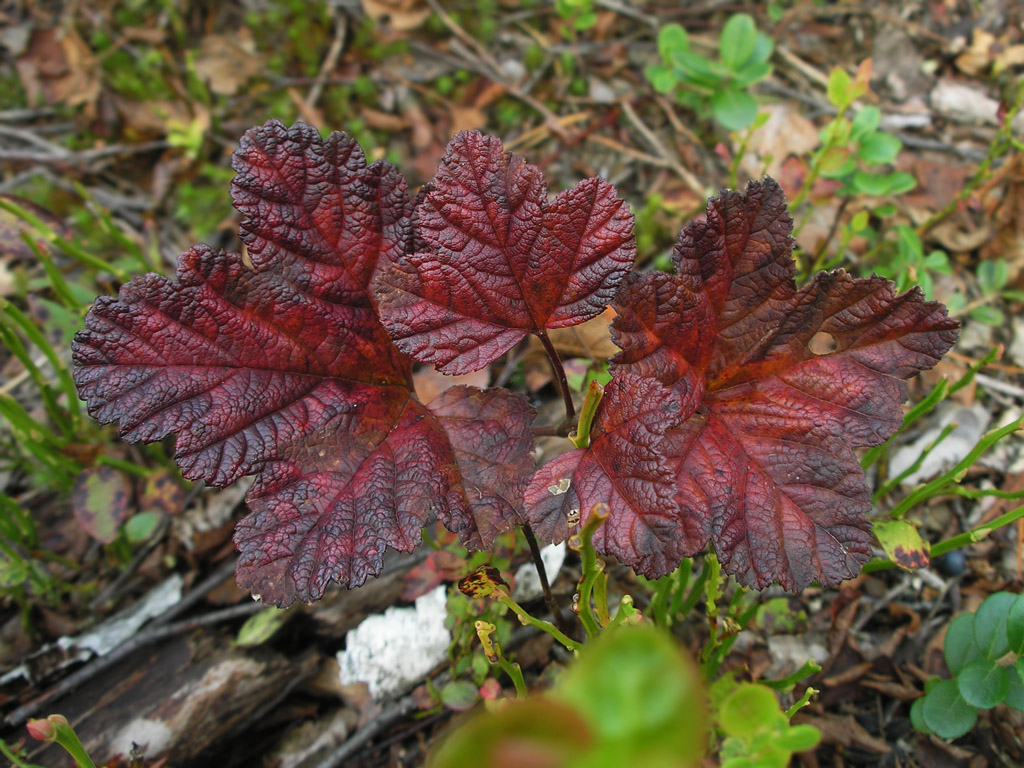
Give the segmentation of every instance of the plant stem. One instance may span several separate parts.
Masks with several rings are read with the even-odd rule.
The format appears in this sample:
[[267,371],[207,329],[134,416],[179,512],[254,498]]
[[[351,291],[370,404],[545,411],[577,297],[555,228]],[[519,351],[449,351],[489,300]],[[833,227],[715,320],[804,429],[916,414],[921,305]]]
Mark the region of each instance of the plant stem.
[[532,559],[537,570],[546,605],[551,612],[555,625],[564,633],[568,635],[570,631],[565,622],[560,609],[552,593],[538,542],[529,524],[523,524],[522,529],[530,550]]
[[572,640],[551,623],[536,618],[527,612],[505,592],[501,592],[495,595],[496,599],[514,612],[522,624],[532,626],[550,635],[559,642],[567,649],[574,652],[582,650],[582,644]]
[[547,334],[546,330],[541,330],[538,335],[543,345],[552,366],[557,384],[565,406],[566,414],[564,423],[567,427],[575,418],[575,408],[563,365],[557,351]]
[[521,667],[518,663],[513,663],[503,656],[498,640],[491,637],[496,631],[495,625],[489,622],[477,621],[475,626],[478,637],[483,647],[485,655],[491,664],[497,664],[507,674],[514,684],[517,694],[517,698],[524,700],[527,696],[527,690]]
[[575,433],[570,435],[569,440],[576,448],[585,448],[589,446],[590,440],[590,431],[595,414],[603,395],[604,389],[601,384],[593,379],[589,385],[582,405],[578,423]]
[[[579,552],[582,563],[582,575],[578,592],[578,606],[579,616],[589,638],[595,638],[603,628],[595,616],[592,601],[595,585],[601,579],[607,579],[603,562],[598,557],[592,543],[592,536],[608,518],[609,510],[607,504],[596,504],[591,510],[587,520],[580,532],[569,539],[569,547]],[[603,586],[599,591],[605,594]]]

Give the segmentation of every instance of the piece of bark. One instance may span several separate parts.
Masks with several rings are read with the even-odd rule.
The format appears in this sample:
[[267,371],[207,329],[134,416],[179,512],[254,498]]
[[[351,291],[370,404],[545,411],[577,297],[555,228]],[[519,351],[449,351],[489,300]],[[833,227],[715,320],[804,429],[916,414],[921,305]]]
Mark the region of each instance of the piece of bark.
[[[164,757],[169,765],[199,765],[203,754],[223,747],[232,736],[247,728],[318,668],[316,651],[291,657],[263,648],[244,650],[232,646],[227,635],[201,630],[139,651],[73,694],[52,703],[52,709],[66,715],[97,764],[108,762],[119,754],[126,759],[134,743],[144,748],[147,762]],[[53,766],[64,765],[60,750],[47,744],[30,755],[30,761]]]

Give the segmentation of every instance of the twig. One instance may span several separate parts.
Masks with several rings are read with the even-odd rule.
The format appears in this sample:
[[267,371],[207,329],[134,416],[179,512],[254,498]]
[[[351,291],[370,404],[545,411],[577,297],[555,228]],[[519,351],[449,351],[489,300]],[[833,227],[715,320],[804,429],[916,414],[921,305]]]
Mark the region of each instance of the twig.
[[575,417],[575,409],[570,388],[569,388],[564,368],[557,351],[544,329],[538,335],[550,360],[565,407],[566,414],[564,422],[565,427],[571,424]]
[[676,157],[669,151],[655,134],[649,129],[636,112],[629,101],[625,99],[622,103],[623,111],[631,123],[657,155],[663,159],[668,167],[676,173],[690,189],[703,197],[706,193],[706,187],[700,183],[696,176],[682,166]]
[[569,627],[565,624],[559,607],[552,593],[538,542],[529,524],[524,524],[522,528],[531,552],[531,556],[537,571],[547,607],[551,612],[556,625],[566,636],[571,634]]
[[345,765],[349,759],[375,738],[378,734],[415,711],[416,706],[412,698],[407,696],[387,707],[377,716],[317,764],[314,768],[340,768]]
[[[523,102],[543,116],[550,131],[563,140],[568,140],[568,134],[559,121],[557,116],[540,101],[524,91],[515,84],[505,80],[500,65],[486,49],[460,26],[455,21],[440,4],[437,0],[426,0],[431,9],[462,44],[463,54],[469,54],[468,61],[478,64],[478,71],[504,88],[509,95]],[[458,46],[452,45],[452,51],[458,50]]]
[[347,17],[342,13],[334,11],[335,27],[334,36],[314,82],[308,91],[305,100],[308,105],[315,107],[320,98],[327,79],[335,67],[342,51],[347,30]]

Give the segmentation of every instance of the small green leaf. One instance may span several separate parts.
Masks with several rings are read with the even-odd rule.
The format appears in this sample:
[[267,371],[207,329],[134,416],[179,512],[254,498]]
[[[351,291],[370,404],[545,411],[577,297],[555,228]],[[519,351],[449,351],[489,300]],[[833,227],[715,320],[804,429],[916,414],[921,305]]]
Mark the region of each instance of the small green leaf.
[[960,311],[967,303],[966,297],[962,294],[951,294],[946,301],[947,309],[951,314]]
[[966,613],[955,618],[950,624],[945,637],[944,648],[945,661],[951,674],[955,675],[968,664],[983,657],[977,645],[974,634],[974,627],[975,613]]
[[978,647],[985,658],[994,661],[1000,658],[1010,651],[1010,645],[1007,634],[1008,616],[1019,596],[1004,592],[999,592],[988,597],[977,610],[973,626],[974,636]]
[[757,114],[757,104],[753,97],[744,91],[729,89],[717,91],[711,101],[713,112],[716,119],[722,126],[729,130],[741,130],[753,122]]
[[753,53],[748,58],[747,67],[751,64],[763,64],[767,62],[771,55],[774,49],[774,41],[772,37],[758,31]]
[[962,736],[973,728],[977,720],[977,709],[965,702],[960,694],[955,681],[944,680],[934,686],[925,697],[921,712],[925,725],[941,738],[952,739]]
[[930,544],[922,539],[916,528],[911,523],[901,520],[881,520],[875,522],[873,526],[874,533],[886,554],[897,566],[906,570],[914,571],[928,566],[930,561]]
[[792,753],[804,752],[817,746],[821,740],[821,732],[813,726],[805,724],[799,724],[786,729],[775,741],[775,746]]
[[1007,618],[1007,636],[1010,649],[1019,656],[1024,656],[1024,594],[1017,596],[1015,601],[1009,611]]
[[969,315],[971,318],[986,325],[994,327],[1003,326],[1005,319],[1003,312],[997,308],[983,304],[970,310]]
[[443,704],[453,711],[464,711],[474,707],[479,697],[478,688],[472,682],[461,680],[456,680],[450,682],[441,689],[440,697]]
[[855,233],[858,233],[865,230],[868,226],[869,222],[869,213],[865,209],[855,214],[851,220],[850,225],[851,230]]
[[673,71],[667,67],[651,65],[645,69],[645,76],[655,90],[662,94],[670,93],[676,86],[678,81]]
[[129,514],[133,498],[133,484],[130,478],[125,472],[105,465],[84,469],[75,481],[71,502],[73,513],[78,521],[93,538],[105,544],[111,543],[116,537],[121,525]]
[[676,74],[692,84],[704,88],[709,92],[721,86],[722,75],[716,72],[711,62],[702,56],[688,50],[672,52],[670,59],[676,70]]
[[1003,258],[993,260],[987,260],[980,263],[977,270],[977,278],[980,290],[986,295],[996,293],[1006,285],[1010,277],[1008,264]]
[[957,675],[956,682],[960,694],[967,703],[980,709],[988,709],[995,706],[1004,700],[1010,689],[1010,680],[1005,668],[984,657],[965,666]]
[[125,536],[131,544],[136,545],[148,541],[163,519],[163,513],[156,511],[148,511],[135,514],[124,524],[123,529]]
[[786,722],[785,716],[781,711],[775,693],[767,687],[753,683],[743,683],[722,703],[718,716],[719,724],[726,735],[749,741],[760,731],[773,729]]
[[840,171],[849,160],[850,152],[848,148],[842,147],[833,147],[824,154],[821,159],[819,165],[821,173],[827,176]]
[[658,36],[658,49],[661,56],[664,61],[669,62],[673,53],[689,50],[689,44],[688,35],[686,31],[681,25],[672,23],[662,27]]
[[911,706],[910,715],[910,719],[913,727],[919,732],[926,734],[931,734],[932,732],[925,722],[923,716],[923,708],[926,697],[922,697],[915,700]]
[[763,62],[750,61],[733,74],[731,78],[731,84],[736,87],[745,88],[767,77],[772,71],[772,66]]
[[827,95],[830,102],[835,106],[841,108],[848,106],[849,102],[847,92],[851,84],[851,79],[847,73],[840,68],[834,68],[830,74],[827,85]]
[[719,56],[725,66],[734,71],[747,61],[754,51],[757,40],[757,30],[753,19],[749,14],[735,14],[728,19],[721,32],[719,43]]
[[850,138],[856,142],[861,143],[878,129],[881,118],[881,112],[877,107],[867,106],[860,110],[852,121]]
[[907,172],[897,172],[888,175],[889,181],[889,194],[896,195],[904,194],[914,189],[917,185],[917,180],[913,175]]
[[939,249],[931,252],[923,259],[922,264],[928,269],[935,272],[943,274],[952,274],[952,268],[949,262],[947,254]]
[[1024,712],[1024,683],[1016,666],[1012,666],[1005,669],[1010,682],[1009,689],[1004,701],[1006,705],[1020,712]]
[[270,640],[284,624],[288,614],[287,610],[274,607],[267,607],[248,618],[239,631],[234,644],[240,647],[256,647]]
[[876,197],[880,197],[889,194],[891,190],[891,180],[889,174],[876,174],[862,171],[858,171],[853,175],[852,184],[856,192]]
[[1024,291],[1015,289],[1005,289],[1000,292],[1000,295],[1008,301],[1017,302],[1024,302]]
[[883,165],[893,163],[902,147],[901,141],[896,137],[886,133],[876,132],[866,138],[860,145],[858,156],[861,160],[870,165]]

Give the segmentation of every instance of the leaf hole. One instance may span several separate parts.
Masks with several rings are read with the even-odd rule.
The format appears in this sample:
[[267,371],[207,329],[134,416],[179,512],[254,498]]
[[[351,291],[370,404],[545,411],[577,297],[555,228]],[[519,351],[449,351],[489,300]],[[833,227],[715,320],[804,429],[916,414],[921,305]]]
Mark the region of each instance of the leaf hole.
[[838,349],[838,345],[835,339],[830,333],[823,331],[819,331],[809,340],[808,345],[809,350],[815,355],[821,356],[833,353]]

